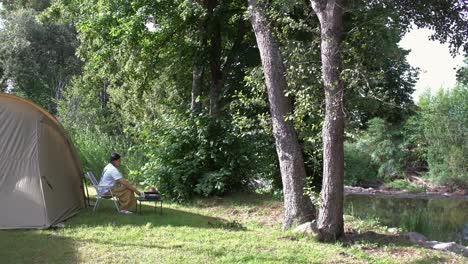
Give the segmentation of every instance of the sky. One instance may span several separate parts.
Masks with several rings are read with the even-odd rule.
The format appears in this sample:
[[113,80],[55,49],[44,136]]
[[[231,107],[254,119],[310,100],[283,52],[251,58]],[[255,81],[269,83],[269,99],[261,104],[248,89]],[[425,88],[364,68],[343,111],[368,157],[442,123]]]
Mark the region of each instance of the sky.
[[431,34],[431,30],[427,29],[413,29],[403,37],[402,41],[398,44],[402,47],[411,51],[407,58],[410,65],[420,68],[420,72],[419,79],[415,87],[415,91],[413,94],[413,100],[417,101],[419,97],[426,89],[430,89],[432,93],[436,91],[440,88],[448,89],[454,86],[456,82],[456,71],[458,67],[463,65],[463,56],[460,54],[453,58],[450,54],[448,44],[442,44],[437,41],[432,41],[428,39]]

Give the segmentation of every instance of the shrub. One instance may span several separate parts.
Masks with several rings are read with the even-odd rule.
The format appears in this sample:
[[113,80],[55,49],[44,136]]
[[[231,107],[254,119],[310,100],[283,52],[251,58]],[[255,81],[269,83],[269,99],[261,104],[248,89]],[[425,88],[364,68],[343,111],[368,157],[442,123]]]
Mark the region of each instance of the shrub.
[[152,123],[143,124],[137,129],[148,161],[142,170],[148,184],[154,184],[158,186],[159,190],[168,197],[178,201],[184,201],[195,195],[209,196],[223,194],[227,192],[243,189],[251,179],[257,178],[265,166],[258,166],[261,158],[255,148],[262,146],[262,141],[255,141],[247,135],[240,135],[233,125],[226,120],[217,120],[204,115],[197,116],[189,114],[177,114],[173,113]]
[[425,188],[421,186],[416,185],[405,179],[397,179],[397,180],[385,184],[385,187],[397,190],[406,190],[410,192],[424,192],[425,190]]
[[372,159],[369,153],[368,153],[360,146],[359,142],[355,143],[345,142],[344,148],[345,154],[345,185],[354,185],[358,184],[364,180],[375,180],[377,177],[377,172],[378,166],[372,162]]
[[401,143],[401,135],[399,129],[392,129],[383,119],[377,118],[369,120],[368,129],[363,137],[368,140],[367,150],[368,150],[373,162],[378,166],[378,177],[382,179],[390,179],[402,173],[402,163],[404,155]]
[[355,140],[349,139],[345,144],[345,184],[356,184],[364,180],[389,180],[394,178],[402,173],[402,162],[404,157],[404,153],[402,149],[400,130],[392,129],[383,119],[375,118],[368,121],[368,129],[363,133],[357,136]]
[[441,89],[434,97],[429,93],[424,94],[419,100],[420,113],[412,119],[412,124],[416,124],[420,128],[416,137],[416,143],[420,148],[419,152],[424,153],[429,167],[429,177],[441,184],[445,184],[455,188],[458,187],[464,188],[468,187],[467,161],[468,153],[468,143],[466,134],[468,121],[468,87],[459,85],[450,90],[445,91]]

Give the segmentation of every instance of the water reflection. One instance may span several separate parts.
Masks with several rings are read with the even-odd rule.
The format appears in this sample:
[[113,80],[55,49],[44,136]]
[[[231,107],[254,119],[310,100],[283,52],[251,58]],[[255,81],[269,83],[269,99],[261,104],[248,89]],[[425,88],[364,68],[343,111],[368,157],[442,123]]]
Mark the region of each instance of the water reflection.
[[433,198],[429,199],[419,198],[396,198],[388,196],[374,196],[355,194],[348,194],[345,198],[345,212],[354,216],[365,218],[378,218],[381,223],[390,227],[399,227],[406,231],[413,231],[423,233],[429,240],[446,241],[454,241],[461,244],[468,245],[468,199],[464,198],[455,199],[453,198]]

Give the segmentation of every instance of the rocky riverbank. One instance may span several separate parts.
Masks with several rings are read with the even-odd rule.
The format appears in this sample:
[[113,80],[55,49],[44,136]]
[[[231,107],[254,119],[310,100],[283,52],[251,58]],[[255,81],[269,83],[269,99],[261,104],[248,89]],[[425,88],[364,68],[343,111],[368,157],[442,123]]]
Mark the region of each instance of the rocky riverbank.
[[364,188],[362,187],[344,186],[345,195],[351,194],[373,196],[389,196],[397,198],[407,198],[426,199],[441,198],[445,198],[468,199],[468,195],[464,192],[451,192],[453,193],[442,191],[430,191],[426,192],[414,193],[406,191],[402,191],[385,189],[375,188]]
[[416,232],[409,232],[407,235],[410,241],[423,247],[444,251],[448,251],[468,257],[468,247],[465,247],[456,243],[457,242],[448,242],[430,241],[423,235]]

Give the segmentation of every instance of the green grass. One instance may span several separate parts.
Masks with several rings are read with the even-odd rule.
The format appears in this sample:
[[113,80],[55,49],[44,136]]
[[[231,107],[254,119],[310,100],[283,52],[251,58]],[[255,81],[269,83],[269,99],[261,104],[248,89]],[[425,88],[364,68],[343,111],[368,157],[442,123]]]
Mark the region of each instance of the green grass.
[[426,191],[425,187],[421,186],[419,186],[405,179],[399,179],[394,181],[386,183],[385,182],[385,187],[388,188],[398,190],[405,190],[409,192],[413,192],[416,193],[420,192],[424,192]]
[[442,263],[460,263],[467,259],[448,253],[438,252],[413,246],[401,236],[385,233],[385,228],[379,226],[375,223],[367,223],[349,216],[345,216],[347,235],[345,240],[332,244],[320,243],[311,237],[280,231],[282,203],[269,197],[256,194],[236,194],[223,198],[200,199],[184,205],[174,204],[164,204],[162,215],[155,213],[150,203],[145,204],[142,215],[123,215],[116,212],[111,201],[105,201],[95,214],[88,208],[66,222],[64,228],[43,230],[16,230],[0,231],[0,254],[2,263]]

